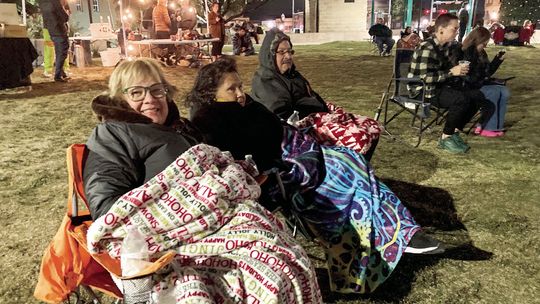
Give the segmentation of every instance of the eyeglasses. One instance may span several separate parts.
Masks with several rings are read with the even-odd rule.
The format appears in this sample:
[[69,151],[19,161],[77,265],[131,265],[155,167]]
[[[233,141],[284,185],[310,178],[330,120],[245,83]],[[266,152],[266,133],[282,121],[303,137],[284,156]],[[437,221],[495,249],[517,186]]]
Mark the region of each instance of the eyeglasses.
[[276,50],[276,54],[284,55],[288,53],[291,55],[294,55],[295,54],[295,50],[291,49],[284,49],[280,50]]
[[128,95],[131,100],[137,102],[142,101],[146,98],[146,94],[148,91],[152,97],[157,98],[161,98],[167,95],[168,90],[164,84],[160,83],[155,84],[148,87],[138,86],[134,86],[124,89],[123,93]]

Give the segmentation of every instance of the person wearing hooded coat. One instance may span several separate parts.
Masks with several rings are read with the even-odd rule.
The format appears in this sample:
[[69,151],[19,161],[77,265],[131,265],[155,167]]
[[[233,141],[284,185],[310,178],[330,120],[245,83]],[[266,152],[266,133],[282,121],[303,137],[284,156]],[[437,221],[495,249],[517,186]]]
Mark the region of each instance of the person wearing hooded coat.
[[307,127],[314,125],[316,134],[312,134],[321,144],[347,146],[364,155],[369,161],[374,151],[381,132],[381,128],[377,121],[363,116],[347,113],[340,108],[328,103],[318,94],[312,88],[308,80],[297,70],[293,60],[294,50],[289,36],[275,28],[267,32],[259,52],[259,66],[252,79],[252,98],[265,106],[285,121],[297,110],[300,121],[296,126]]

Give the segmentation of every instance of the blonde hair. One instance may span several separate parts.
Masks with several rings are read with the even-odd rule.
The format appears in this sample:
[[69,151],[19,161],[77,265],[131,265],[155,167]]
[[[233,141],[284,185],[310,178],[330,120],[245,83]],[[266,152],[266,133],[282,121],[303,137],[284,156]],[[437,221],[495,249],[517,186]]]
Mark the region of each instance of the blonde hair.
[[163,72],[158,61],[150,58],[138,58],[134,60],[127,60],[123,61],[115,68],[110,77],[109,82],[109,92],[110,96],[124,99],[124,90],[135,83],[141,81],[149,79],[166,85],[168,90],[167,97],[168,100],[172,100],[176,92],[176,88],[165,79]]
[[529,20],[525,20],[523,24],[523,28],[524,27],[528,25],[533,23]]
[[488,42],[491,36],[490,31],[483,27],[477,27],[468,34],[464,40],[462,46],[462,50],[465,50],[472,46],[477,46],[483,43]]

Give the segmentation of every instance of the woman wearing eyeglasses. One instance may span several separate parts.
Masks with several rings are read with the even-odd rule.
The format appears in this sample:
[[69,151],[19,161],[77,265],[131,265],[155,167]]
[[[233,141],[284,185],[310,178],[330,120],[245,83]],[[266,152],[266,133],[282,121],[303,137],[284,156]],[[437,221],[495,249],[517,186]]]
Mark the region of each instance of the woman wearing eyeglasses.
[[140,59],[132,61],[123,61],[113,72],[109,81],[109,95],[102,95],[95,98],[92,103],[92,108],[100,122],[93,131],[87,143],[89,153],[84,170],[84,183],[92,217],[96,219],[107,212],[112,204],[123,194],[140,185],[161,171],[181,154],[197,142],[186,121],[181,118],[177,107],[172,99],[176,90],[164,77],[157,63],[150,59]]
[[112,256],[117,256],[122,239],[129,227],[135,227],[144,235],[151,261],[157,259],[164,253],[173,250],[175,254],[172,266],[160,269],[159,275],[152,275],[151,298],[157,303],[170,303],[178,301],[189,303],[213,302],[256,303],[322,303],[314,269],[305,251],[293,238],[282,222],[256,202],[261,190],[248,169],[254,169],[246,161],[239,165],[230,155],[214,147],[202,144],[193,146],[197,140],[193,139],[187,122],[181,119],[172,98],[175,89],[165,79],[157,62],[150,58],[123,62],[113,71],[109,83],[109,95],[102,95],[93,100],[92,107],[101,122],[93,131],[87,143],[89,153],[84,170],[85,191],[94,221],[88,232],[89,247],[99,244],[93,250],[108,252]]
[[327,102],[313,90],[308,81],[296,68],[293,57],[295,53],[289,36],[277,29],[273,29],[267,32],[259,52],[259,66],[252,79],[252,96],[254,100],[262,104],[282,119],[287,120],[297,110],[300,120],[298,127],[314,127],[313,134],[321,144],[346,146],[365,156],[369,160],[374,151],[378,141],[381,129],[377,121],[367,117],[346,112],[342,109]]

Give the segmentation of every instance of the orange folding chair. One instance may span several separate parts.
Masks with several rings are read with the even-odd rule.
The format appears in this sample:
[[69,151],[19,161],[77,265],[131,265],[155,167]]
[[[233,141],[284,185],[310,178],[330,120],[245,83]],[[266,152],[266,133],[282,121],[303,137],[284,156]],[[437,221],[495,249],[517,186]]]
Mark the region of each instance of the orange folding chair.
[[[73,292],[78,299],[79,295],[78,290],[79,285],[88,292],[94,302],[99,301],[92,289],[96,289],[116,298],[122,298],[122,293],[113,282],[110,273],[117,275],[121,274],[119,261],[110,257],[107,253],[103,254],[92,255],[88,252],[86,242],[86,232],[92,222],[83,188],[82,172],[87,154],[86,146],[82,144],[73,144],[67,150],[67,159],[69,187],[67,206],[67,212],[58,231],[45,251],[40,269],[40,273],[34,295],[38,299],[48,303],[57,303],[67,300]],[[85,210],[80,210],[78,204],[82,201],[86,207]]]
[[[86,238],[87,231],[92,222],[86,198],[84,193],[83,178],[82,174],[88,151],[84,144],[74,144],[67,148],[67,161],[69,185],[67,208],[67,212],[56,234],[44,253],[37,284],[33,295],[38,299],[48,303],[59,303],[64,301],[74,294],[77,299],[75,303],[79,303],[79,287],[83,288],[90,296],[93,303],[101,303],[93,290],[93,288],[118,299],[122,299],[122,293],[112,279],[111,274],[123,279],[129,279],[150,274],[167,264],[173,259],[175,253],[169,252],[163,256],[136,276],[128,277],[121,277],[120,261],[111,257],[108,253],[90,254],[87,247]],[[85,208],[80,210],[81,200]]]

